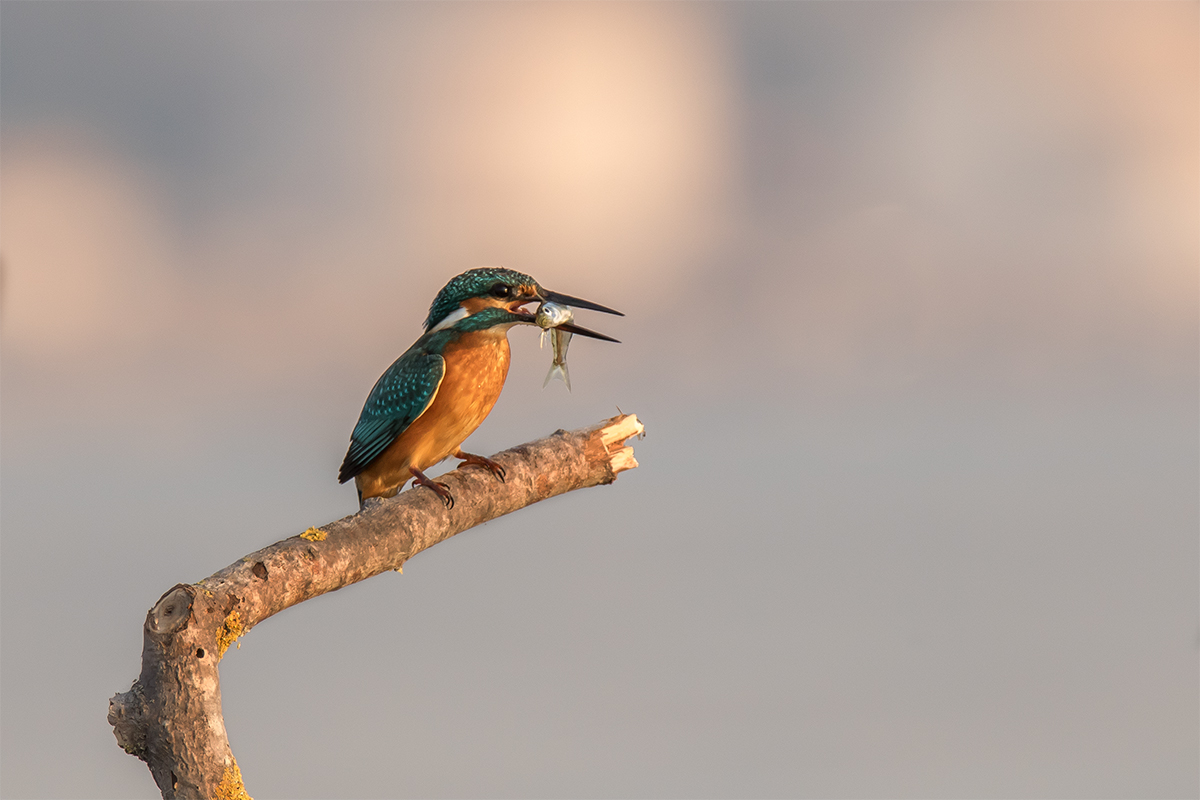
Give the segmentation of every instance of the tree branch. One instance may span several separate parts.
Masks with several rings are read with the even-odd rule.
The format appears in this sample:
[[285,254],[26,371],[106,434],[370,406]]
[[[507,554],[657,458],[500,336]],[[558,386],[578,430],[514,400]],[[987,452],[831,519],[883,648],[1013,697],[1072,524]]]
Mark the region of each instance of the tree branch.
[[613,482],[619,472],[638,466],[625,440],[644,431],[635,415],[620,415],[594,426],[570,432],[563,431],[492,456],[507,471],[504,484],[486,470],[469,466],[441,476],[455,497],[454,509],[446,509],[434,492],[418,487],[387,501],[371,502],[360,512],[284,540],[249,555],[196,584],[174,586],[150,610],[145,621],[141,673],[129,691],[110,699],[108,718],[120,746],[147,763],[164,798],[248,798],[226,734],[221,709],[218,663],[230,645],[260,622],[293,605],[389,570],[399,570],[410,557],[460,532],[549,497],[577,489]]

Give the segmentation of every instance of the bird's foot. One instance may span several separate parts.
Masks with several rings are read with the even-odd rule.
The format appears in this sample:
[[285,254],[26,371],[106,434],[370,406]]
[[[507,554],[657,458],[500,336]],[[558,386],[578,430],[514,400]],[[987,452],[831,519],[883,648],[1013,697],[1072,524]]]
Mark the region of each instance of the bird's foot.
[[453,454],[457,458],[461,459],[464,464],[472,464],[485,467],[503,483],[505,482],[506,474],[505,470],[501,465],[494,461],[485,457],[467,453],[460,450]]
[[441,499],[447,509],[453,508],[454,504],[454,500],[446,484],[429,479],[423,472],[414,467],[410,467],[410,471],[414,477],[414,486],[424,486],[434,491]]

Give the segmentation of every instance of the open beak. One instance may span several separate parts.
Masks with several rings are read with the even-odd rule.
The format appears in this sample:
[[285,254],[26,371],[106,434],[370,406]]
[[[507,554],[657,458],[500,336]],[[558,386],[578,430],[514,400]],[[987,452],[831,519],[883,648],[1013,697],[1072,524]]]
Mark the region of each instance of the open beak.
[[[543,300],[573,307],[598,311],[619,316],[624,316],[623,313],[596,303],[556,292],[543,290]],[[567,326],[560,326],[563,330],[567,330]]]
[[[545,301],[573,307],[593,310],[624,317],[623,313],[596,303],[553,291],[543,290],[543,296]],[[611,342],[620,343],[618,339],[582,327],[571,322],[557,326],[556,329],[575,334]]]
[[[610,342],[620,343],[620,341],[609,336],[582,327],[570,322],[555,327],[551,330],[560,330],[571,333]],[[611,312],[615,314],[620,312]]]

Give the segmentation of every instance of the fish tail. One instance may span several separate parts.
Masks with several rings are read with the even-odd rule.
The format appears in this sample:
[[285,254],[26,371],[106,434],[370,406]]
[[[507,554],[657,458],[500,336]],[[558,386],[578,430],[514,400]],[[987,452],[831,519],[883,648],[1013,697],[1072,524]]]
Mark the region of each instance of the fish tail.
[[542,387],[545,388],[553,378],[557,377],[564,382],[569,392],[571,389],[569,374],[566,364],[561,364],[553,363],[546,376]]

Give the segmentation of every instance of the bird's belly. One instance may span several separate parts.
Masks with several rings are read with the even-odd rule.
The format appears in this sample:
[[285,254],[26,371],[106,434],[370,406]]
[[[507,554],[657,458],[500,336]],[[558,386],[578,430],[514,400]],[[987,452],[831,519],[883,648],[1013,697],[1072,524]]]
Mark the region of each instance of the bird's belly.
[[503,388],[510,361],[507,336],[484,333],[464,336],[446,348],[442,355],[446,362],[446,372],[430,407],[414,421],[378,459],[383,472],[395,474],[397,483],[402,483],[409,478],[408,467],[423,470],[441,461],[458,450],[463,441],[478,428],[494,406]]

